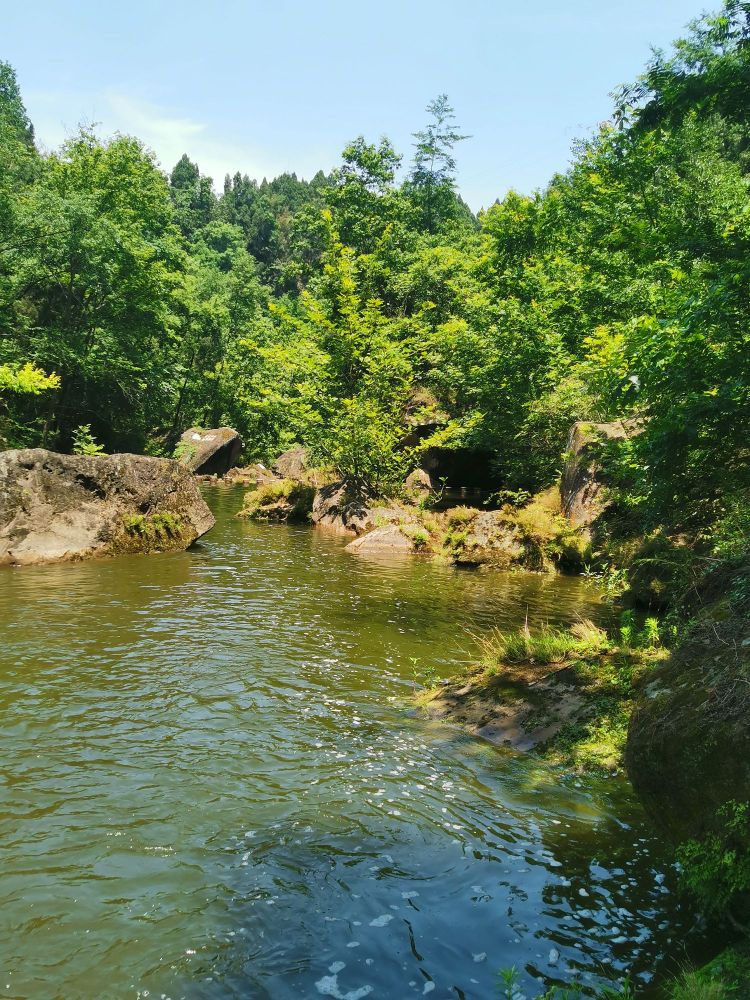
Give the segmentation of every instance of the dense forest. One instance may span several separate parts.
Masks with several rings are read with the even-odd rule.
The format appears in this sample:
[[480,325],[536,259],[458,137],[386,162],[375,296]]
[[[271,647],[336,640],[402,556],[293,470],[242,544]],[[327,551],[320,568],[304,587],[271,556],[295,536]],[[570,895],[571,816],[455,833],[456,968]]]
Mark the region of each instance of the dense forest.
[[385,137],[373,144],[359,136],[344,149],[340,166],[307,182],[290,173],[261,183],[240,174],[225,178],[221,195],[185,154],[166,177],[150,152],[133,136],[102,139],[85,127],[57,152],[40,156],[11,66],[3,64],[0,76],[0,375],[2,444],[70,449],[76,429],[86,425],[105,449],[170,454],[185,426],[231,424],[242,433],[249,458],[269,458],[293,442],[304,443],[323,461],[375,491],[399,481],[416,460],[403,443],[405,414],[438,418],[418,447],[471,448],[491,453],[498,477],[508,492],[540,488],[554,478],[572,420],[648,415],[647,429],[621,458],[630,484],[625,499],[647,522],[682,519],[693,528],[711,524],[743,505],[748,483],[750,247],[750,28],[747,5],[730,0],[719,15],[698,21],[671,54],[656,53],[637,82],[616,92],[611,118],[574,147],[571,167],[533,195],[511,192],[475,217],[456,192],[456,155],[464,138],[445,95],[432,102],[401,182],[402,157]]

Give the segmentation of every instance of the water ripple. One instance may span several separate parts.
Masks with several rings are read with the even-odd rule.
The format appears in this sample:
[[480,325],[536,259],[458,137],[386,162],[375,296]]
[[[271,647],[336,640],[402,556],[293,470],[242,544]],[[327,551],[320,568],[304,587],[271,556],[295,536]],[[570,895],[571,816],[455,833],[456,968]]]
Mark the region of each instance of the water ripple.
[[489,628],[604,614],[587,582],[528,575],[470,573],[419,561],[372,565],[345,555],[341,540],[300,528],[252,526],[233,519],[238,496],[226,491],[211,498],[220,518],[215,530],[189,553],[0,573],[0,619],[3,631],[0,700],[5,733],[0,760],[1,938],[10,945],[1,961],[8,997],[260,997],[486,997],[494,994],[497,969],[514,964],[532,981],[552,983],[573,975],[584,983],[634,967],[644,982],[674,950],[688,923],[672,893],[673,879],[624,782],[584,782],[470,739],[450,728],[409,718],[400,705],[413,683],[414,661],[446,673],[471,655],[470,633]]

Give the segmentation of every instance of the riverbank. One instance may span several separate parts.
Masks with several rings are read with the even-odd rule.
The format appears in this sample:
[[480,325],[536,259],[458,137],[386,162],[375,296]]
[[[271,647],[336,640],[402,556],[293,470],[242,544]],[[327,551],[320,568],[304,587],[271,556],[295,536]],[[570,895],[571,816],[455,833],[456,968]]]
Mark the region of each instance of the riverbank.
[[431,686],[414,696],[419,714],[455,724],[492,743],[534,753],[549,762],[577,771],[615,773],[623,768],[628,725],[638,693],[655,667],[667,658],[652,619],[639,634],[633,635],[631,626],[623,626],[629,643],[615,642],[590,621],[580,621],[567,631],[547,627],[533,633],[527,629],[511,633],[497,631],[479,640],[480,656],[475,666],[438,686]]
[[263,521],[308,523],[352,536],[348,551],[359,556],[394,554],[428,557],[467,568],[522,569],[538,572],[580,572],[591,550],[585,531],[571,525],[563,515],[560,489],[555,486],[517,506],[504,504],[496,509],[481,509],[464,504],[440,510],[440,494],[405,492],[397,498],[366,499],[351,492],[341,483],[329,482],[319,472],[317,486],[309,479],[282,478],[256,484],[247,493],[239,516]]

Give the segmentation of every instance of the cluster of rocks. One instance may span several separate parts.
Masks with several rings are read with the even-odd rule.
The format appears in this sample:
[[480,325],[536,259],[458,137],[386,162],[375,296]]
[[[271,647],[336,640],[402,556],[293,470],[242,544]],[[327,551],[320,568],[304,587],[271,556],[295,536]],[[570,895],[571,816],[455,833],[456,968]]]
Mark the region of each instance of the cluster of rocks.
[[[378,506],[351,494],[343,483],[319,483],[302,446],[284,452],[269,469],[259,463],[241,468],[235,467],[244,444],[235,430],[228,427],[205,429],[193,427],[183,433],[173,461],[134,455],[90,456],[60,455],[39,449],[0,453],[0,563],[38,562],[80,558],[126,551],[147,551],[185,548],[209,529],[214,521],[196,486],[195,477],[223,477],[224,482],[267,487],[268,502],[262,509],[264,516],[280,519],[308,516],[313,525],[353,536],[346,550],[359,554],[410,553],[425,551],[425,528],[416,506],[392,502]],[[636,422],[620,421],[610,425],[575,425],[571,433],[568,459],[562,481],[562,509],[572,525],[588,527],[606,505],[606,487],[598,456],[604,442],[638,432]],[[476,512],[451,556],[457,563],[500,566],[529,565],[529,547],[521,531],[502,511]],[[429,471],[417,468],[405,482],[406,495],[416,501],[434,489]],[[304,484],[304,490],[279,487],[282,483]]]
[[[269,470],[258,464],[228,473],[227,481],[258,485],[285,484],[258,491],[259,500],[244,513],[270,520],[309,519],[314,526],[354,537],[345,550],[360,555],[417,554],[429,552],[433,541],[415,504],[435,490],[429,471],[418,467],[405,481],[405,495],[412,503],[387,502],[379,506],[351,493],[343,482],[315,483],[304,448],[296,447],[281,455]],[[430,518],[448,544],[440,552],[458,565],[549,570],[555,563],[545,554],[541,539],[527,529],[522,519],[505,510],[465,510],[469,513],[459,530],[452,530],[451,511]],[[608,441],[638,433],[636,422],[618,421],[608,424],[576,424],[571,431],[561,487],[544,518],[561,535],[565,526],[579,530],[583,537],[609,504],[601,454]],[[317,487],[304,504],[289,485],[296,482]]]

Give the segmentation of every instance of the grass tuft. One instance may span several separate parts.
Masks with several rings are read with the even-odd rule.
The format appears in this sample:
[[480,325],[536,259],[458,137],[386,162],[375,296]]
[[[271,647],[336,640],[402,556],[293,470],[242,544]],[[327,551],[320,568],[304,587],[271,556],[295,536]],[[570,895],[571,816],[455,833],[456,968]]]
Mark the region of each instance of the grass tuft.
[[478,638],[483,664],[488,667],[504,664],[547,664],[560,663],[570,659],[598,655],[609,649],[609,642],[605,632],[588,620],[582,620],[567,631],[547,626],[532,634],[527,628],[517,632],[505,632],[496,628],[487,635]]

